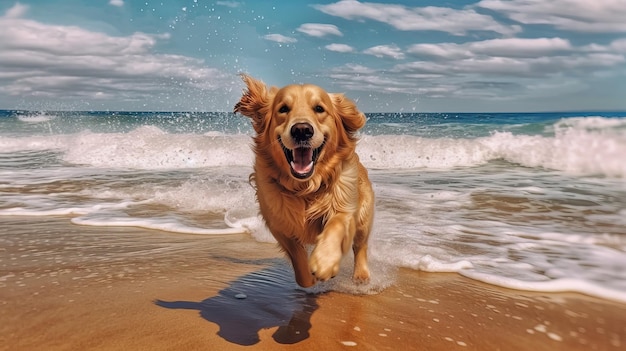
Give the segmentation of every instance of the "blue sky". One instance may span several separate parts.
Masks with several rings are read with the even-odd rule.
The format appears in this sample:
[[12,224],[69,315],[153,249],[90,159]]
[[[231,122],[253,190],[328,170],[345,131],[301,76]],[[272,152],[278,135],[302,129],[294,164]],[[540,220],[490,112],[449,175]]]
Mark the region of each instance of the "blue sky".
[[0,0],[0,109],[224,111],[230,111],[244,88],[237,74],[243,71],[277,87],[293,83],[315,83],[330,91],[346,93],[366,112],[461,112],[597,110],[626,110],[626,0],[441,0],[315,1],[91,0]]

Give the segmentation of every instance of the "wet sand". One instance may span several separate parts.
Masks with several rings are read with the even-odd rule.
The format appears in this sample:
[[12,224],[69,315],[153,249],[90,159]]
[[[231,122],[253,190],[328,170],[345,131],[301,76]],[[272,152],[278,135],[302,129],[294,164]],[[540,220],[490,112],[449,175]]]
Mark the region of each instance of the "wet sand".
[[211,236],[182,235],[134,228],[72,226],[67,218],[0,217],[0,350],[279,350],[283,349],[326,350],[345,349],[376,350],[622,350],[626,344],[626,305],[570,293],[544,294],[504,289],[476,282],[455,274],[434,274],[401,269],[394,273],[393,284],[375,295],[354,295],[343,292],[329,291],[312,294],[296,288],[290,268],[275,245],[256,242],[247,235]]

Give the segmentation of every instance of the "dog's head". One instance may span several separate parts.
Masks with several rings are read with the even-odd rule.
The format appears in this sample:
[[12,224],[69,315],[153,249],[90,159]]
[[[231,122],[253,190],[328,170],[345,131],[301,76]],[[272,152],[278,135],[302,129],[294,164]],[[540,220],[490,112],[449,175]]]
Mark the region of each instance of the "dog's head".
[[355,132],[365,124],[365,116],[358,110],[353,102],[340,94],[332,94],[317,86],[308,84],[300,85],[289,85],[282,88],[266,87],[264,83],[246,75],[242,75],[247,88],[234,110],[252,119],[253,126],[257,134],[255,138],[255,152],[281,170],[287,170],[294,180],[305,181],[317,174],[328,173],[341,159],[354,152],[356,140]]

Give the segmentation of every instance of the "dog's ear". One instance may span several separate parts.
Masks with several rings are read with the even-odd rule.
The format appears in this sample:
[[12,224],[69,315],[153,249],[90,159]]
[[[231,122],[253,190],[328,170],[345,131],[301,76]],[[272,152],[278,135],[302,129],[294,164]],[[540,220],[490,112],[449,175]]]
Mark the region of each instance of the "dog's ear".
[[346,131],[352,136],[353,136],[355,132],[364,126],[366,121],[365,115],[359,111],[355,103],[351,100],[347,98],[342,94],[332,93],[334,94],[329,94],[333,103],[334,107],[341,119],[343,125]]
[[234,113],[238,112],[250,118],[251,118],[253,127],[258,134],[262,133],[265,129],[267,120],[266,116],[271,104],[271,100],[275,89],[268,90],[265,84],[261,81],[253,78],[245,74],[241,74],[242,79],[246,84],[247,88],[244,92],[240,100],[234,107]]

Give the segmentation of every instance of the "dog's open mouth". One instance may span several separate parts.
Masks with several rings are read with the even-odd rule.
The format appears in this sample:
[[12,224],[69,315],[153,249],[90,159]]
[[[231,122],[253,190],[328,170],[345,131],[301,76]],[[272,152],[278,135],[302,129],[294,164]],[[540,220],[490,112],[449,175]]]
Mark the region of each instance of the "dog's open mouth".
[[323,145],[315,149],[307,145],[303,145],[295,148],[293,150],[288,148],[283,144],[281,139],[279,137],[279,140],[288,163],[289,163],[291,170],[293,176],[300,179],[305,179],[312,175],[316,163]]

